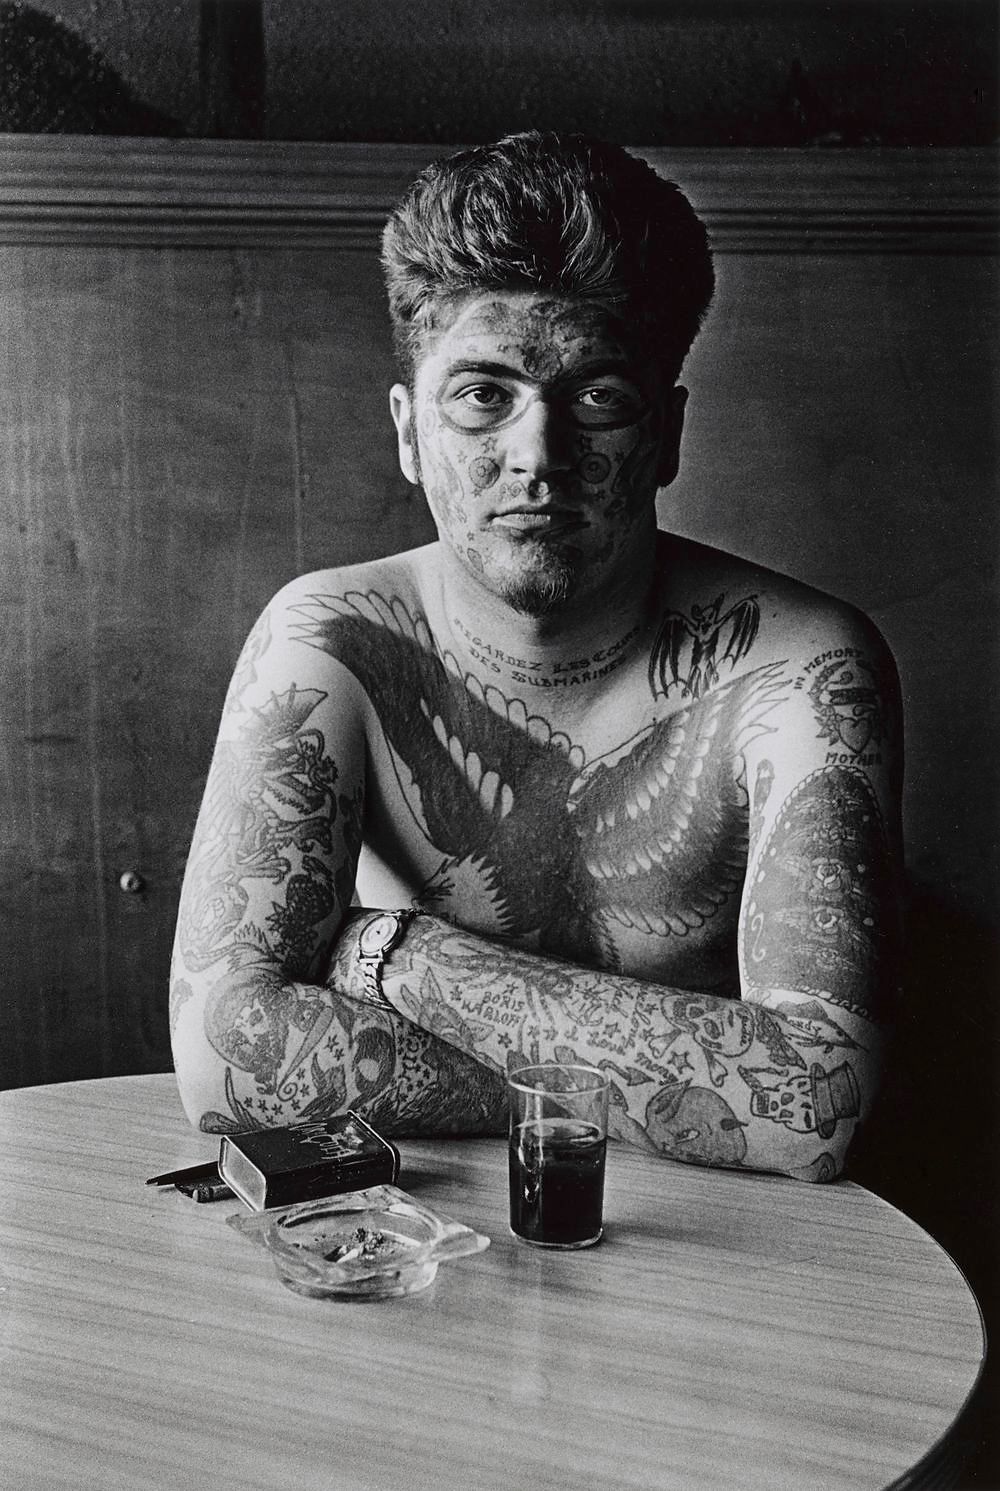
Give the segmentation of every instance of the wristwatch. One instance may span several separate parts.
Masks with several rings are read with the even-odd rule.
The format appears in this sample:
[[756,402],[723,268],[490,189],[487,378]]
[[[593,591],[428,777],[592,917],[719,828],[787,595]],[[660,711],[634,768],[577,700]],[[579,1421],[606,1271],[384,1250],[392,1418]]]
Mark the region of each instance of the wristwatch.
[[396,911],[379,911],[361,927],[358,939],[358,962],[362,975],[364,997],[371,1003],[379,1007],[389,1009],[393,1008],[382,989],[381,976],[386,956],[402,939],[411,921],[421,913],[413,907]]

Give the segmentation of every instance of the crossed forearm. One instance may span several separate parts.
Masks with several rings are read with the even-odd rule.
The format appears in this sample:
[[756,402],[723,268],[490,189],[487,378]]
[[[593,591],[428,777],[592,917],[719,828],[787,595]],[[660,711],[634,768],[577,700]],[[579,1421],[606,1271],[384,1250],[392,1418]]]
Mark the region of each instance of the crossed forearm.
[[[610,1133],[670,1158],[712,1165],[773,1170],[815,1180],[833,1178],[840,1171],[856,1125],[869,1108],[878,1070],[879,1042],[874,1025],[811,1000],[798,1004],[783,995],[781,1009],[658,985],[541,956],[468,933],[427,915],[416,919],[391,955],[382,979],[391,1010],[366,1003],[356,959],[357,915],[344,923],[324,986],[283,981],[275,968],[259,964],[203,984],[204,1003],[189,985],[177,1018],[193,1032],[174,1049],[212,1052],[210,1063],[194,1057],[183,1085],[191,1117],[205,1130],[257,1127],[321,1118],[355,1106],[389,1134],[497,1133],[505,1124],[505,1075],[512,1065],[541,1061],[583,1062],[605,1070],[611,1083]],[[246,1010],[267,1016],[247,1035]]]
[[611,1134],[672,1158],[706,1164],[773,1170],[810,1179],[830,1179],[840,1172],[855,1125],[868,1107],[877,1069],[877,1036],[867,1022],[835,1017],[813,1001],[797,1015],[780,1014],[759,1004],[679,990],[549,959],[461,931],[424,916],[413,923],[385,969],[383,987],[392,1006],[413,1023],[502,1076],[514,1064],[542,1061],[584,1062],[606,1070],[611,1082]]
[[[255,959],[238,969],[218,968],[189,979],[175,976],[172,997],[175,1060],[184,1103],[193,1122],[205,1132],[231,1132],[327,1118],[353,1107],[388,1134],[498,1133],[506,1123],[506,1084],[495,1071],[391,1010],[376,1008],[336,986],[334,976],[324,985],[286,980],[272,963]],[[348,931],[341,944],[350,954],[357,935]]]

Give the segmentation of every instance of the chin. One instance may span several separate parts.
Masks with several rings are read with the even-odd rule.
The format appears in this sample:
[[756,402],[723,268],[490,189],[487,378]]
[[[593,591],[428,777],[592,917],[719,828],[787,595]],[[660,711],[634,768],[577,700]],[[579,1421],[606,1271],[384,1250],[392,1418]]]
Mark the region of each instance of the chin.
[[579,584],[578,565],[566,557],[548,552],[541,563],[516,573],[507,570],[497,577],[496,586],[498,594],[512,609],[526,616],[541,617],[557,612],[575,598]]

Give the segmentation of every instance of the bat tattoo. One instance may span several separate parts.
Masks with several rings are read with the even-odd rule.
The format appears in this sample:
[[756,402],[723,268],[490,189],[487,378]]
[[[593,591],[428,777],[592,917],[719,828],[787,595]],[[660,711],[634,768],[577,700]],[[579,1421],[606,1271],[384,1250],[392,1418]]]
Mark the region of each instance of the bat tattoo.
[[660,628],[652,649],[649,667],[649,686],[654,697],[679,690],[681,697],[697,699],[719,682],[719,664],[726,661],[733,668],[748,654],[757,636],[760,620],[759,605],[755,596],[746,597],[722,613],[724,596],[720,595],[707,606],[693,605],[690,618],[679,613],[669,612]]

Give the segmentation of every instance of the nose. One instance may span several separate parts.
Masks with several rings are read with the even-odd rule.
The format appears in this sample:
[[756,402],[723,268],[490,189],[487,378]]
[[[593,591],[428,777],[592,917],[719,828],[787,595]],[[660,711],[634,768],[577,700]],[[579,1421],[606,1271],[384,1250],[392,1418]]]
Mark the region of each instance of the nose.
[[536,396],[528,403],[520,417],[511,428],[507,441],[506,458],[509,471],[531,483],[545,480],[568,471],[571,465],[572,455],[569,445],[569,434],[557,411],[541,397]]

